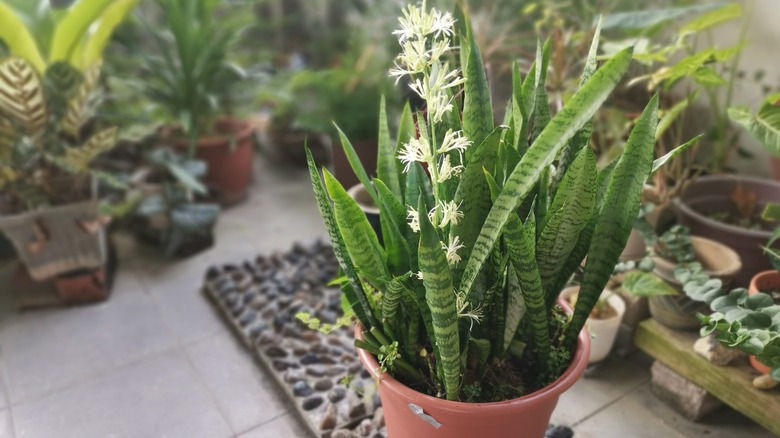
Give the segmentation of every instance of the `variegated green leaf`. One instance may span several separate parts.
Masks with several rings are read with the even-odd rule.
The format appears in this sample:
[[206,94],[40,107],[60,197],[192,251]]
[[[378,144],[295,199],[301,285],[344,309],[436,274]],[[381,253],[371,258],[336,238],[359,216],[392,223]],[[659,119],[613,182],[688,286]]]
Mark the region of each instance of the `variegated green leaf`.
[[385,99],[383,95],[380,104],[378,138],[377,171],[377,177],[385,183],[392,193],[399,197],[403,196],[399,178],[398,160],[396,157],[396,151],[391,139],[387,119]]
[[396,323],[400,321],[399,315],[401,302],[403,295],[407,293],[404,282],[408,280],[409,274],[398,277],[394,277],[388,284],[387,288],[384,292],[382,298],[381,307],[382,321],[384,326],[385,334],[395,341],[401,341],[401,328]]
[[[406,211],[404,207],[386,185],[380,179],[375,179],[374,182],[380,202],[379,208],[382,233],[388,258],[388,264],[392,274],[398,274],[409,271],[412,267],[410,263],[412,255],[407,239],[415,235],[405,222]],[[414,245],[414,256],[416,259],[416,239]]]
[[306,147],[307,163],[317,204],[324,222],[336,257],[348,280],[342,289],[356,316],[364,327],[372,327],[379,326],[353,262],[349,254],[341,233],[336,222],[332,204],[323,185],[311,152]]
[[549,38],[541,49],[541,58],[537,58],[537,61],[535,65],[537,70],[535,74],[537,78],[534,91],[532,91],[536,94],[534,111],[531,115],[531,134],[530,141],[533,142],[548,124],[550,122],[551,116],[546,87],[546,76],[549,63],[551,48],[551,41]]
[[21,58],[11,57],[0,61],[0,112],[14,121],[22,127],[29,133],[34,133],[41,129],[46,122],[48,115],[43,89],[39,76],[31,64]]
[[416,163],[411,163],[409,170],[406,174],[406,186],[404,199],[406,200],[408,206],[416,206],[416,201],[420,195],[423,195],[427,208],[432,208],[434,203],[434,198],[431,185],[430,180],[427,174],[420,164],[415,162]]
[[532,145],[513,171],[488,215],[468,260],[461,282],[461,290],[470,292],[472,285],[511,214],[523,201],[534,187],[541,174],[553,161],[560,150],[568,141],[595,113],[624,74],[631,60],[631,48],[618,53],[604,64],[569,101],[553,119]]
[[378,205],[379,201],[376,195],[376,192],[366,171],[358,155],[350,141],[340,128],[334,123],[339,135],[343,150],[353,171],[365,188],[367,192],[371,197],[375,204]]
[[[466,81],[464,88],[464,107],[462,117],[462,125],[465,136],[478,145],[492,132],[494,124],[492,108],[489,89],[481,55],[473,36],[469,32],[469,54],[464,74]],[[475,151],[467,150],[466,155],[467,161]]]
[[98,132],[88,139],[82,146],[67,148],[62,159],[68,163],[70,167],[76,169],[81,172],[87,171],[90,165],[98,156],[114,147],[116,141],[117,127],[111,127]]
[[95,89],[100,73],[102,64],[98,62],[85,70],[83,79],[76,92],[68,102],[66,111],[60,123],[60,129],[67,134],[77,138],[82,127],[92,115],[92,111],[88,104],[89,98]]
[[604,201],[599,212],[590,246],[580,291],[574,313],[565,334],[564,347],[570,349],[574,347],[578,336],[587,318],[611,275],[628,238],[639,211],[641,190],[651,171],[655,141],[655,135],[658,119],[658,95],[651,100],[638,120],[630,135],[623,152],[612,174]]
[[[438,350],[437,362],[441,363],[446,396],[447,400],[457,400],[459,395],[461,370],[460,363],[460,351],[458,327],[458,315],[456,305],[455,293],[448,264],[437,233],[426,214],[420,214],[420,229],[421,237],[418,257],[420,270],[422,272],[427,306],[430,310],[433,329]],[[425,211],[426,207],[421,198],[418,204],[419,211]]]
[[387,267],[387,256],[379,244],[376,234],[369,223],[364,213],[343,187],[327,170],[323,170],[324,182],[330,196],[334,203],[335,220],[343,237],[350,256],[358,272],[363,276],[378,290],[384,290],[391,277]]

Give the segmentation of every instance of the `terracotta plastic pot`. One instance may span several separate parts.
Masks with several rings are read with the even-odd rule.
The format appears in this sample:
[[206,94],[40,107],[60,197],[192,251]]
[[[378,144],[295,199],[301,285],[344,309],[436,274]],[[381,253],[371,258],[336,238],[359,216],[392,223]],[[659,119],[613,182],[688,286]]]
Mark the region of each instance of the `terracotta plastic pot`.
[[[604,319],[588,318],[586,325],[588,331],[591,337],[591,345],[588,363],[595,363],[604,360],[610,352],[614,344],[623,317],[626,311],[626,305],[621,297],[609,289],[605,289],[602,293],[601,297],[607,300],[608,305],[616,311],[617,315],[610,318]],[[560,295],[565,300],[570,301],[571,297],[579,292],[579,286],[571,286],[564,289]]]
[[[765,290],[776,289],[780,289],[780,273],[776,270],[768,270],[756,274],[751,280],[748,291],[749,295],[754,295]],[[768,374],[771,370],[768,366],[760,362],[752,354],[748,357],[752,367],[762,374]]]
[[[205,184],[216,191],[219,202],[225,205],[235,204],[245,199],[252,179],[254,156],[252,137],[254,126],[246,121],[231,119],[221,119],[216,122],[215,128],[222,135],[205,136],[198,139],[196,147],[196,157],[207,163],[207,174],[204,179]],[[173,141],[178,149],[187,148],[187,141],[179,138]]]
[[[675,279],[674,274],[676,264],[661,257],[653,255],[655,265],[653,273],[666,282],[678,291],[678,295],[670,295],[650,297],[648,301],[651,315],[661,324],[676,330],[696,330],[700,327],[700,323],[696,317],[696,313],[710,313],[709,305],[688,298],[683,291],[681,283]],[[743,269],[739,254],[727,246],[716,241],[698,236],[691,236],[695,256],[697,261],[701,263],[708,274],[712,277],[721,279],[724,288],[728,288],[734,278]]]
[[749,229],[724,223],[710,218],[710,214],[735,211],[735,207],[729,198],[734,189],[739,185],[757,195],[758,199],[757,211],[761,211],[768,202],[780,202],[780,182],[754,178],[716,175],[697,178],[680,198],[673,200],[673,204],[678,215],[679,222],[691,228],[691,234],[709,238],[727,245],[738,253],[745,268],[734,277],[733,287],[746,287],[752,276],[761,271],[768,270],[771,266],[761,247],[770,239],[771,231]]
[[[542,438],[545,432],[560,395],[576,383],[586,368],[590,347],[590,340],[586,329],[580,335],[571,365],[555,382],[533,393],[519,398],[501,402],[485,403],[469,403],[449,401],[425,395],[406,386],[386,373],[382,374],[378,385],[389,438],[471,438],[475,437],[506,438]],[[379,379],[379,364],[374,356],[362,349],[357,350],[364,367]],[[355,332],[356,338],[362,334],[362,328],[358,325]]]

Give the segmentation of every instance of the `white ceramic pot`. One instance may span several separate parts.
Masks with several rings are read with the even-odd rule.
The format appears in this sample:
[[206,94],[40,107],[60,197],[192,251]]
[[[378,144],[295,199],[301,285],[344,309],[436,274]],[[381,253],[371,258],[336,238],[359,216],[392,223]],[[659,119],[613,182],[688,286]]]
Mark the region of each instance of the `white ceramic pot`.
[[[606,319],[600,319],[588,318],[586,326],[591,337],[591,349],[588,364],[604,360],[611,350],[614,344],[619,327],[626,310],[626,305],[622,298],[617,294],[606,288],[602,293],[601,297],[607,300],[607,303],[618,312],[616,316]],[[561,293],[561,297],[568,301],[574,295],[579,292],[579,286],[571,286],[564,289]]]

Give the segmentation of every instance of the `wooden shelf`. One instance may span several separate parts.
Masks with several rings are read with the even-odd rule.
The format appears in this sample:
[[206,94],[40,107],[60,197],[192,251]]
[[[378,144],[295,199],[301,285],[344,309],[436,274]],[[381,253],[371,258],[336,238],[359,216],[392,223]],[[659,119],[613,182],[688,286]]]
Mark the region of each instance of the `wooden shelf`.
[[693,344],[699,337],[697,332],[684,332],[672,330],[663,326],[651,318],[640,323],[635,334],[635,342],[637,347],[697,385],[703,388],[725,403],[758,423],[780,437],[780,390],[762,391],[754,388],[751,382],[758,374],[746,362],[736,365],[731,365],[723,367],[715,366],[693,351]]

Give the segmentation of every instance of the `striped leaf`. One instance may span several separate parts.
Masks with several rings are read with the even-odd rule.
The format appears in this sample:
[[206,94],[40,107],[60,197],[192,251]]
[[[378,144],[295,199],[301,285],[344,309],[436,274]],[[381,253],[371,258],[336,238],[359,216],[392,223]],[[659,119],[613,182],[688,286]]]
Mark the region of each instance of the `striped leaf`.
[[[489,89],[483,63],[479,49],[470,31],[467,36],[468,40],[469,54],[464,74],[466,81],[464,87],[464,105],[462,117],[462,125],[465,136],[478,145],[492,132],[494,124],[492,108]],[[466,150],[466,157],[468,161],[471,157],[472,151]]]
[[[392,274],[398,274],[410,271],[411,268],[410,263],[411,254],[410,247],[407,240],[413,232],[409,228],[405,221],[406,210],[400,202],[385,184],[380,179],[375,179],[374,183],[377,189],[377,193],[380,200],[380,220],[384,245],[388,259],[388,264]],[[416,239],[413,245],[416,251]],[[410,233],[404,233],[407,229]]]
[[69,167],[80,172],[86,172],[92,162],[101,154],[113,148],[116,142],[117,128],[113,127],[98,132],[91,137],[82,146],[67,148],[62,159],[67,162]]
[[401,303],[403,295],[407,293],[404,283],[409,278],[409,274],[399,277],[394,277],[388,284],[387,288],[382,295],[381,308],[382,321],[386,335],[394,341],[404,342],[401,336],[401,327],[397,326],[396,322],[402,321],[399,317]]
[[581,150],[564,177],[557,195],[554,199],[550,208],[550,215],[540,234],[537,244],[537,260],[544,290],[548,291],[577,242],[579,234],[587,224],[595,209],[597,189],[597,181],[596,158],[592,150],[588,147]]
[[542,171],[551,164],[561,149],[568,141],[595,113],[621,78],[630,64],[632,52],[630,48],[622,51],[606,62],[572,97],[564,107],[553,119],[532,145],[513,171],[488,215],[466,265],[461,282],[461,290],[470,291],[472,285],[493,247],[510,215],[523,202],[538,180]]
[[[438,350],[437,360],[441,365],[446,396],[447,400],[457,400],[459,395],[461,369],[460,364],[460,351],[458,325],[458,317],[454,289],[447,260],[437,233],[426,214],[420,214],[420,227],[419,268],[423,275],[423,281],[427,306],[431,313],[432,325]],[[425,211],[425,205],[422,199],[418,202],[418,211]]]
[[551,48],[551,41],[549,38],[541,49],[541,52],[537,51],[536,74],[536,79],[534,91],[535,95],[535,105],[533,113],[531,113],[531,143],[540,134],[550,121],[551,117],[546,88],[546,76],[549,63]]
[[0,117],[0,162],[7,164],[11,163],[13,156],[13,149],[18,137],[16,129],[11,122],[7,119]]
[[525,106],[522,100],[522,80],[518,64],[515,62],[512,68],[512,78],[513,90],[511,102],[512,112],[512,128],[514,135],[512,144],[513,148],[521,154],[525,152],[528,146],[527,131],[527,126],[525,132],[527,136],[523,139],[523,126],[528,123],[528,117],[525,111]]
[[[593,127],[593,122],[591,118],[575,135],[562,150],[557,166],[553,182],[552,191],[554,196],[569,166],[575,158],[581,149],[589,145]],[[601,30],[602,18],[599,17],[584,68],[581,76],[579,85],[582,86],[592,75],[596,71],[598,64],[597,56]]]
[[334,123],[339,135],[342,147],[353,171],[363,185],[375,204],[375,206],[379,204],[375,189],[371,183],[370,179],[364,168],[362,163],[353,146],[350,141],[339,127]]
[[401,185],[398,176],[399,175],[398,162],[399,161],[396,157],[396,151],[391,139],[387,120],[385,99],[382,95],[380,105],[378,136],[377,175],[377,177],[385,183],[392,193],[399,197],[402,197]]
[[638,120],[630,135],[623,152],[611,176],[608,189],[599,213],[588,252],[588,257],[575,310],[565,334],[564,347],[571,349],[576,342],[577,337],[609,278],[625,245],[639,211],[641,190],[651,171],[655,141],[654,136],[658,120],[658,95],[651,100]]
[[499,356],[505,356],[511,343],[526,312],[526,305],[523,296],[523,290],[518,277],[517,271],[513,265],[509,265],[508,274],[505,311],[503,333],[498,333],[502,338],[502,344],[499,352]]
[[411,163],[409,170],[406,174],[406,186],[404,198],[408,206],[416,206],[418,200],[421,194],[425,201],[426,208],[432,208],[434,204],[434,198],[430,180],[420,163]]
[[77,138],[82,127],[92,115],[91,109],[87,103],[96,86],[100,73],[102,64],[98,62],[87,68],[84,72],[84,79],[68,103],[67,109],[60,123],[60,129],[67,134]]
[[[472,248],[491,206],[490,191],[483,172],[483,168],[491,168],[495,165],[502,129],[497,127],[483,142],[478,148],[467,165],[461,176],[460,182],[454,197],[454,202],[460,206],[459,210],[464,214],[462,220],[450,227],[450,235],[459,237],[466,249]],[[456,282],[462,271],[463,263],[460,263],[455,275]]]
[[39,74],[42,74],[46,67],[44,56],[41,52],[33,36],[27,26],[14,11],[13,9],[4,2],[0,2],[0,38],[8,49],[11,55],[21,57],[27,60]]
[[357,318],[364,327],[372,327],[379,326],[353,262],[349,254],[343,238],[336,222],[332,204],[323,185],[311,152],[306,147],[307,163],[317,204],[324,222],[336,257],[348,280],[342,289]]
[[345,242],[348,251],[358,271],[372,286],[381,291],[386,290],[386,286],[391,277],[387,268],[387,256],[379,244],[377,237],[366,216],[355,201],[346,191],[340,183],[327,170],[323,169],[324,182],[330,196],[334,203],[333,207],[336,222]]
[[[398,132],[395,151],[400,151],[404,143],[408,142],[410,138],[415,136],[416,130],[414,119],[409,103],[407,102],[404,106],[401,115],[398,128]],[[402,162],[396,159],[396,165],[401,193],[398,195],[402,202],[413,204],[417,198],[408,201],[404,198],[406,185],[405,175],[402,171],[404,166]]]
[[0,61],[0,113],[4,114],[18,124],[29,133],[34,133],[41,129],[46,122],[48,115],[42,85],[38,75],[31,64],[21,58],[11,57]]

